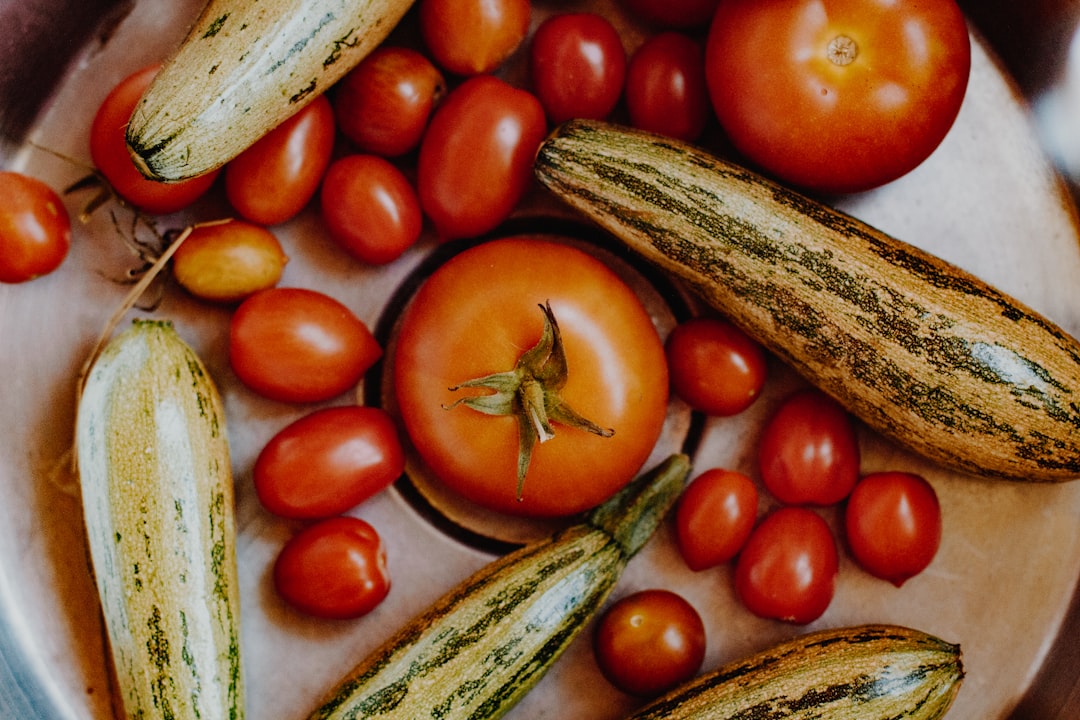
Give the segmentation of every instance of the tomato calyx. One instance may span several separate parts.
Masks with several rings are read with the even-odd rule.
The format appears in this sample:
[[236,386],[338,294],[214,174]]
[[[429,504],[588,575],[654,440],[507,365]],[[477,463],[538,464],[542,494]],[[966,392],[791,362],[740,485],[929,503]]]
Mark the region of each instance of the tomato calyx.
[[463,405],[476,411],[495,416],[513,416],[518,422],[519,447],[517,465],[517,499],[521,502],[525,478],[535,445],[552,439],[556,433],[552,424],[559,424],[605,437],[612,437],[614,430],[600,426],[576,412],[560,395],[568,376],[568,366],[559,327],[548,302],[539,306],[545,316],[543,330],[538,343],[521,355],[513,369],[465,381],[449,388],[451,392],[466,389],[486,389],[492,392],[462,398],[444,407],[450,409]]
[[859,53],[859,48],[855,40],[845,34],[840,34],[832,39],[829,43],[827,49],[827,55],[830,62],[839,67],[850,65],[855,61]]

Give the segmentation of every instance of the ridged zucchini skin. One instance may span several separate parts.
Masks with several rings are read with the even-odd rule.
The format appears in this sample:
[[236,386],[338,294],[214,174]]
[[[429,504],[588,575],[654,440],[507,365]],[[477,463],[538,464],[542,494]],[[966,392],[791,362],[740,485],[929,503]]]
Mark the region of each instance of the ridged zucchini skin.
[[959,647],[917,630],[891,625],[869,625],[810,633],[700,676],[635,712],[627,720],[739,720],[762,719],[808,720],[826,718],[833,720],[932,720],[945,716],[960,689],[964,674]]
[[209,0],[181,45],[150,86],[135,109],[127,130],[127,144],[138,167],[148,177],[165,181],[177,181],[216,170],[327,89],[386,38],[412,4],[413,0]]
[[644,545],[678,497],[689,471],[689,458],[677,453],[637,480],[591,514],[587,522],[574,525],[548,539],[529,544],[486,565],[423,612],[356,667],[310,717],[314,720],[359,720],[365,718],[411,720],[501,717],[533,687],[607,598],[630,557]]
[[572,121],[555,130],[539,149],[534,169],[543,185],[647,259],[685,281],[708,302],[878,432],[944,466],[977,475],[1043,482],[1069,481],[1080,477],[1080,343],[1051,321],[961,269],[829,207],[689,145],[645,133],[592,121]]
[[244,688],[240,652],[240,606],[235,551],[234,500],[229,450],[220,397],[202,362],[167,321],[136,320],[131,327],[112,339],[91,367],[80,398],[76,423],[77,458],[86,531],[118,686],[128,718],[239,720],[244,717]]

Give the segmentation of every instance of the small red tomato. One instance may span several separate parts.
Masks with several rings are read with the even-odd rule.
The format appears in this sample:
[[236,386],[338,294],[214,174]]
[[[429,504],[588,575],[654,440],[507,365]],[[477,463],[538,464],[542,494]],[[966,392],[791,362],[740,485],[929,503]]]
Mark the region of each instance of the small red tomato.
[[492,230],[508,217],[531,183],[533,159],[547,131],[543,108],[534,96],[490,75],[482,75],[469,79],[449,93],[434,115],[419,149],[417,188],[422,210],[431,219],[440,238],[446,240],[481,235]]
[[836,401],[816,389],[807,389],[795,393],[785,400],[767,422],[759,442],[758,456],[761,478],[767,490],[782,503],[795,505],[808,504],[824,506],[838,503],[848,496],[858,479],[860,456],[857,436],[852,418]]
[[389,593],[390,581],[384,544],[376,530],[366,521],[348,516],[326,519],[306,528],[289,540],[281,550],[273,568],[273,579],[276,590],[285,601],[305,614],[327,619],[350,619],[364,615],[375,609]]
[[705,26],[713,16],[719,0],[622,0],[623,4],[635,14],[652,25],[664,28],[678,28],[687,29]]
[[155,64],[130,75],[117,84],[100,105],[91,124],[90,137],[90,150],[92,161],[120,197],[145,212],[162,215],[178,211],[189,206],[208,191],[219,174],[216,170],[192,179],[170,183],[156,181],[144,177],[134,164],[126,145],[126,128],[133,112],[143,93],[160,70],[161,65]]
[[362,151],[386,157],[396,157],[412,150],[418,146],[431,115],[446,91],[446,82],[442,74],[429,59],[417,51],[407,47],[381,46],[366,57],[335,86],[333,103],[337,128]]
[[518,47],[528,34],[531,11],[531,0],[419,0],[419,20],[421,35],[429,52],[438,64],[452,73],[467,76],[489,73],[497,69]]
[[212,302],[229,303],[238,301],[260,290],[275,286],[280,279],[288,259],[277,237],[264,227],[240,220],[196,226],[176,251],[172,259],[173,275],[179,284],[196,297]]
[[720,469],[709,469],[697,477],[684,491],[677,506],[675,520],[677,545],[689,569],[698,571],[724,563],[734,558],[747,540],[756,520],[759,499],[757,489],[751,479],[742,473]]
[[770,513],[752,532],[737,560],[735,571],[735,589],[740,601],[757,616],[799,624],[811,623],[823,614],[832,600],[838,568],[838,555],[835,541],[827,523],[811,509],[797,507],[783,507]]
[[265,397],[286,402],[318,402],[333,398],[353,387],[382,354],[382,350],[366,326],[342,303],[320,292],[301,288],[272,288],[255,293],[243,301],[234,312],[229,329],[229,358],[233,371],[244,384]]
[[766,355],[760,345],[731,323],[719,318],[696,318],[682,322],[673,329],[664,344],[674,392],[696,410],[715,416],[727,416],[736,414],[746,409],[759,397],[766,379]]
[[681,596],[668,590],[652,589],[637,592],[615,602],[600,618],[594,636],[594,652],[601,671],[614,686],[629,694],[647,697],[657,695],[692,678],[700,668],[704,658],[706,643],[705,627],[700,616],[693,606]]
[[867,475],[857,484],[848,501],[845,513],[846,536],[853,556],[866,571],[899,587],[908,579],[921,572],[931,563],[939,548],[942,530],[941,510],[936,492],[923,477],[907,472],[879,472]]
[[352,255],[362,262],[375,265],[391,262],[417,242],[423,227],[423,219],[416,191],[408,179],[395,165],[377,155],[351,155],[333,161],[324,177],[320,200],[321,213],[332,238]]
[[703,50],[693,38],[681,33],[668,30],[646,40],[633,54],[628,65],[625,84],[625,98],[631,124],[637,128],[690,142],[696,140],[703,132],[711,110],[705,80]]
[[626,71],[626,55],[619,33],[605,17],[593,13],[567,13],[550,16],[534,32],[530,48],[530,75],[533,88],[551,122],[557,124],[573,118],[604,119],[613,111],[622,93]]
[[57,193],[49,186],[37,179],[17,172],[3,171],[0,175],[0,195],[3,199],[0,209],[0,283],[22,283],[51,272],[58,268],[68,254],[71,242],[71,225],[67,210]]
[[230,204],[242,216],[252,222],[268,226],[282,223],[298,214],[315,194],[331,156],[335,135],[333,109],[325,95],[321,95],[228,163],[225,169],[225,191]]

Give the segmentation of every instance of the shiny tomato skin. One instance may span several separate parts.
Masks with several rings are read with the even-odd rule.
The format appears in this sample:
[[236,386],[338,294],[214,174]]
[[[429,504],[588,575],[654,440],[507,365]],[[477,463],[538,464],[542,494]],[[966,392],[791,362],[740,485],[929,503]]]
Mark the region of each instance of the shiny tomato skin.
[[462,76],[472,76],[496,71],[525,39],[529,30],[531,11],[531,0],[420,0],[418,10],[421,36],[432,58],[442,67],[452,73]]
[[[489,241],[455,255],[425,281],[403,313],[393,355],[393,386],[404,426],[423,461],[446,486],[481,506],[512,515],[547,517],[570,515],[596,506],[628,482],[641,468],[659,437],[666,415],[668,382],[662,344],[649,316],[632,290],[609,268],[585,252],[558,242],[517,236]],[[556,425],[554,437],[535,447],[519,500],[516,477],[518,432],[515,418],[486,415],[465,406],[444,409],[469,393],[448,390],[464,381],[512,369],[522,353],[537,343],[544,322],[540,306],[549,300],[565,344],[568,372],[562,398],[577,413],[605,428],[615,429],[610,438]]]
[[604,119],[613,111],[622,93],[625,80],[627,59],[620,35],[610,21],[598,14],[587,12],[574,12],[550,16],[538,26],[531,40],[529,55],[532,87],[551,123],[557,124],[573,118]]
[[435,113],[420,145],[417,172],[417,188],[422,210],[431,220],[439,237],[444,240],[478,236],[492,230],[508,217],[531,183],[534,156],[547,131],[543,108],[533,95],[491,75],[480,75],[467,80],[449,93]]
[[700,571],[730,561],[739,553],[753,529],[757,516],[759,493],[752,480],[743,473],[713,467],[700,474],[684,491],[677,506],[675,516],[676,544],[689,569]]
[[320,196],[321,214],[332,238],[355,258],[367,264],[380,265],[393,261],[418,241],[423,227],[422,212],[414,186],[398,167],[377,155],[349,155],[333,161],[325,175]]
[[71,241],[71,228],[70,217],[59,195],[44,182],[24,174],[10,171],[0,171],[0,195],[3,199],[0,209],[0,283],[21,283],[52,272],[60,266],[69,252]]
[[859,477],[860,451],[853,419],[836,401],[816,389],[804,389],[796,392],[786,398],[767,421],[758,442],[758,465],[764,486],[779,501],[786,504],[827,506],[840,502],[849,495]]
[[275,286],[281,277],[288,259],[279,241],[271,231],[260,225],[234,219],[219,223],[211,223],[195,226],[173,255],[172,268],[174,278],[187,291],[200,299],[217,303],[236,303],[255,292]]
[[845,528],[848,545],[854,558],[864,570],[899,587],[909,579],[926,569],[938,551],[943,530],[940,504],[935,490],[925,478],[912,473],[893,471],[870,473],[860,480],[848,500],[845,512]]
[[625,596],[614,603],[601,615],[594,633],[594,653],[603,674],[616,687],[626,693],[642,697],[653,697],[692,678],[702,666],[706,648],[706,631],[699,613],[685,598],[674,592],[662,589],[647,589]]
[[259,453],[253,468],[253,484],[260,502],[269,511],[281,517],[300,519],[317,519],[342,514],[380,492],[394,482],[404,471],[404,453],[394,422],[383,409],[372,407],[347,405],[316,410],[294,421],[275,434]]
[[688,35],[674,31],[665,31],[646,39],[632,55],[627,68],[624,94],[631,125],[638,128],[689,142],[697,140],[703,133],[711,112],[704,72],[704,54],[701,45]]
[[687,320],[676,326],[665,341],[665,346],[674,392],[693,408],[708,415],[719,416],[730,416],[746,410],[760,395],[764,387],[767,371],[765,351],[759,344],[727,320],[713,317],[700,317]]
[[446,92],[446,80],[437,67],[423,54],[411,48],[385,45],[377,48],[336,84],[332,103],[338,130],[363,152],[389,157],[397,157],[415,149],[418,145],[432,113]]
[[923,163],[952,127],[964,97],[970,70],[970,43],[964,15],[954,0],[902,3],[887,0],[720,0],[710,28],[706,50],[706,75],[715,112],[735,147],[755,165],[784,182],[821,193],[845,193],[866,190],[898,178]]
[[331,156],[335,138],[335,124],[332,106],[325,95],[320,95],[227,164],[224,173],[225,193],[232,207],[246,220],[268,226],[283,223],[298,214],[316,193]]
[[768,514],[752,532],[738,557],[735,570],[735,591],[741,602],[756,616],[798,624],[807,624],[819,618],[832,602],[838,570],[838,552],[831,530],[826,522],[812,510],[799,507],[781,507]]
[[648,22],[652,26],[661,28],[696,29],[706,26],[712,17],[719,0],[622,0],[622,4],[634,14]]
[[283,402],[308,403],[329,400],[352,388],[382,354],[382,349],[362,321],[339,301],[321,292],[302,288],[279,288],[260,291],[245,299],[234,311],[229,328],[229,357],[232,370],[244,384],[262,396]]
[[388,595],[391,583],[384,543],[375,528],[362,519],[349,516],[340,516],[320,521],[303,529],[286,543],[278,555],[273,568],[273,580],[276,591],[290,605],[304,614],[327,619],[350,619],[362,616],[374,610]]
[[105,97],[92,120],[90,134],[90,152],[93,163],[121,198],[137,208],[151,214],[164,215],[179,211],[191,205],[211,188],[220,172],[215,170],[191,179],[170,183],[156,181],[144,177],[134,164],[126,144],[126,128],[133,112],[143,93],[160,70],[161,64],[154,64],[135,72],[121,80]]

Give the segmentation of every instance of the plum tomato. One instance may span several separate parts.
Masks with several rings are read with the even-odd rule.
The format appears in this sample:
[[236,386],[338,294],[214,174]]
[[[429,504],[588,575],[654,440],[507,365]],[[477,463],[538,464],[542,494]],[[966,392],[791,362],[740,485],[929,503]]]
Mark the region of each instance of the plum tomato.
[[258,291],[275,286],[280,280],[288,258],[276,236],[265,227],[240,220],[229,220],[224,222],[196,225],[174,253],[172,260],[172,275],[182,287],[194,296],[211,302],[226,303],[236,302]]
[[694,29],[706,27],[714,12],[719,0],[622,0],[622,4],[634,14],[655,27],[663,28]]
[[325,95],[320,95],[256,142],[227,164],[223,173],[227,199],[236,212],[249,221],[268,226],[282,223],[297,215],[311,200],[318,188],[331,157],[335,139],[335,124],[332,106]]
[[622,93],[625,80],[627,60],[619,33],[608,19],[588,11],[553,15],[543,21],[532,36],[529,53],[529,68],[532,87],[551,122],[557,124],[573,118],[604,119],[613,111]]
[[819,618],[832,602],[838,570],[838,554],[835,540],[827,523],[811,509],[798,507],[782,507],[771,512],[753,530],[738,557],[735,570],[735,588],[737,596],[747,609],[761,617],[799,624],[807,624]]
[[822,193],[845,193],[867,190],[898,178],[922,163],[939,145],[955,121],[965,95],[970,69],[970,43],[965,17],[954,0],[899,3],[892,0],[720,0],[706,42],[706,76],[714,110],[734,146],[754,165],[784,182]]
[[614,603],[600,616],[594,634],[594,653],[600,670],[612,685],[629,694],[642,697],[656,696],[692,678],[702,666],[706,648],[706,633],[703,621],[695,608],[681,595],[665,589],[647,589],[625,596]]
[[380,265],[393,261],[418,241],[423,227],[423,217],[415,188],[399,168],[379,155],[347,155],[332,162],[325,175],[320,196],[321,215],[332,238],[356,259],[371,265]]
[[727,562],[734,558],[743,546],[754,526],[758,510],[759,496],[757,488],[751,479],[743,473],[713,467],[701,473],[684,491],[677,506],[675,516],[676,544],[689,569],[699,571]]
[[664,343],[674,392],[693,408],[708,415],[719,416],[731,416],[745,410],[760,396],[766,379],[766,354],[759,344],[727,320],[716,317],[700,317],[684,321],[674,328]]
[[332,103],[338,130],[361,151],[386,157],[397,157],[415,149],[418,145],[432,113],[446,92],[447,84],[440,70],[423,54],[411,48],[385,45],[377,48],[341,79],[334,87]]
[[703,49],[696,40],[685,34],[674,31],[665,31],[646,39],[631,56],[627,69],[625,84],[625,101],[631,124],[640,129],[689,142],[697,140],[703,132],[711,111],[705,79]]
[[176,212],[191,205],[211,188],[220,171],[215,170],[200,176],[178,182],[166,183],[149,179],[143,176],[134,163],[126,145],[126,128],[133,112],[143,93],[160,70],[161,64],[154,64],[125,77],[105,97],[94,116],[90,132],[90,152],[93,163],[121,199],[147,213],[162,215]]
[[71,243],[71,229],[70,216],[59,195],[48,185],[36,178],[17,172],[0,170],[0,197],[4,198],[0,210],[0,283],[21,283],[52,272],[59,267],[68,254]]
[[463,76],[471,76],[496,71],[525,39],[529,30],[531,14],[531,0],[420,0],[418,11],[421,36],[428,51],[437,64],[452,73]]
[[[459,253],[437,268],[422,284],[402,314],[392,356],[393,387],[403,425],[425,464],[445,486],[481,506],[513,515],[548,517],[572,515],[601,503],[632,479],[648,458],[666,420],[668,381],[662,343],[649,315],[632,289],[609,267],[585,251],[553,239],[518,236],[487,241]],[[521,455],[527,472],[519,475]]]
[[262,396],[275,400],[298,403],[326,401],[354,387],[363,375],[381,356],[382,350],[365,324],[341,302],[321,292],[303,288],[270,288],[249,296],[234,310],[229,329],[229,360],[234,373],[247,386]]
[[509,216],[532,182],[532,165],[535,154],[547,131],[542,106],[533,95],[493,76],[482,75],[468,79],[449,93],[434,114],[420,146],[417,170],[417,188],[422,210],[431,220],[439,237],[444,240],[479,236],[494,229]]
[[916,474],[896,471],[884,471],[869,474],[860,480],[848,500],[845,512],[845,529],[848,546],[857,563],[870,574],[888,581],[899,587],[907,580],[921,572],[931,563],[939,548],[942,530],[941,510],[937,494],[928,481]]
[[253,470],[253,482],[259,500],[268,511],[283,517],[301,519],[317,519],[342,514],[378,493],[394,482],[404,471],[404,453],[394,422],[383,409],[371,407],[347,405],[318,409],[294,421],[275,434],[258,455]]
[[807,504],[825,506],[838,503],[848,496],[859,478],[860,452],[853,418],[834,400],[817,389],[803,389],[785,398],[766,423],[758,443],[758,461],[761,478],[766,489],[782,503],[794,505]]
[[364,520],[349,516],[341,516],[320,521],[303,529],[284,545],[275,562],[273,569],[274,587],[282,599],[300,612],[316,617],[330,619],[351,619],[370,613],[386,598],[390,589],[390,580],[384,543],[375,528]]

